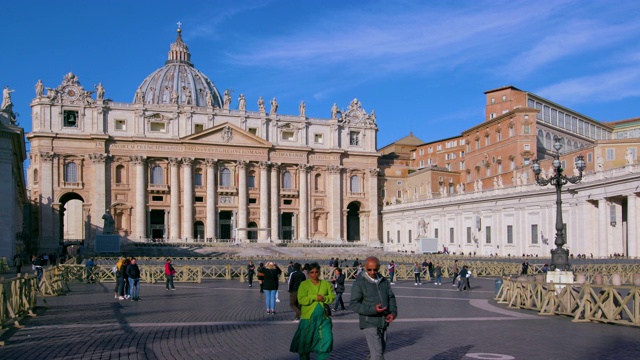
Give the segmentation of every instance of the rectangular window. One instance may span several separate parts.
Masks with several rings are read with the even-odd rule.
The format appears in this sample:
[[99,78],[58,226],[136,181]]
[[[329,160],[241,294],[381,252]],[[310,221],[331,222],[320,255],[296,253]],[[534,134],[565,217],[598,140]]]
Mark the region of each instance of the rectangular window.
[[425,166],[424,161],[425,160],[420,160],[419,165],[420,168],[423,168]]
[[293,201],[294,200],[286,199],[288,200],[284,200],[283,203],[285,205],[292,205]]
[[513,225],[507,225],[507,244],[513,244]]
[[491,226],[486,226],[485,231],[486,244],[491,244]]
[[157,202],[162,202],[164,198],[163,196],[152,196],[152,201]]
[[551,124],[553,125],[557,125],[557,110],[555,109],[551,109]]
[[153,132],[165,132],[166,130],[166,124],[162,122],[151,122],[150,125],[150,131]]
[[545,104],[543,108],[544,120],[545,122],[550,123],[550,108],[546,105]]
[[439,238],[439,230],[440,229],[436,228],[434,230],[434,236],[435,238]]
[[442,145],[440,144],[441,145],[437,145],[437,151],[441,151],[442,149]]
[[314,134],[314,143],[319,144],[323,144],[323,134]]
[[615,159],[615,149],[611,148],[607,148],[609,149],[606,149],[606,159],[607,161],[611,161]]
[[360,136],[359,132],[353,131],[351,131],[350,134],[350,145],[353,146],[360,146]]
[[424,149],[420,149],[419,151],[419,155],[424,155]]
[[397,230],[397,241],[398,243],[402,242],[399,240],[401,239],[400,230]]
[[63,113],[63,123],[64,127],[77,127],[78,112],[77,111],[73,111],[65,110]]
[[536,119],[538,120],[542,120],[542,113],[543,105],[541,103],[537,102],[535,104],[535,108],[540,111],[536,114]]
[[249,198],[249,204],[255,204],[257,203],[257,199],[255,198]]
[[400,198],[398,199],[402,198],[402,192],[403,191],[399,190],[397,192],[397,198]]
[[450,243],[454,243],[454,229],[455,228],[451,227],[449,233],[450,231],[449,237],[450,235]]
[[257,128],[250,128],[249,127],[248,132],[254,135],[257,135]]
[[630,152],[630,160],[634,160],[633,161],[637,160],[637,148],[633,147],[634,148],[627,148],[627,151]]
[[198,133],[203,131],[204,129],[204,124],[194,124],[194,133]]
[[593,155],[592,153],[588,153],[587,156],[587,162],[590,163],[593,161]]
[[412,230],[409,230],[408,233],[408,242],[411,243],[412,241]]
[[531,227],[531,244],[538,244],[538,225],[536,224],[532,224]]
[[295,139],[295,135],[293,131],[282,131],[282,139],[286,141],[294,141]]
[[202,196],[195,196],[195,202],[198,203],[203,203],[204,201],[204,197]]
[[466,240],[467,244],[470,244],[472,241],[472,232],[471,227],[467,227],[466,230]]
[[115,122],[115,130],[124,131],[126,131],[126,120],[122,120],[116,119]]
[[390,241],[390,231],[387,231],[386,235],[387,243],[391,242]]

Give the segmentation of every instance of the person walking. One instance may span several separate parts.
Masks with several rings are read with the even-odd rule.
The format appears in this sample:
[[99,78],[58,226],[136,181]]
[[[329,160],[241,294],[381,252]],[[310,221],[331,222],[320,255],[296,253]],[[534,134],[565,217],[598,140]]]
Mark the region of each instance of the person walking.
[[14,256],[14,265],[16,268],[16,274],[19,276],[21,273],[21,268],[23,264],[23,260],[21,255],[22,254],[18,253]]
[[435,267],[434,269],[435,281],[434,285],[442,285],[441,281],[442,279],[442,269],[439,263],[436,263]]
[[140,270],[137,264],[137,260],[135,258],[131,258],[131,263],[127,266],[126,271],[129,283],[129,295],[131,301],[140,301],[139,295],[140,289]]
[[302,282],[298,290],[298,301],[302,306],[300,322],[292,340],[290,347],[290,352],[298,353],[300,359],[309,359],[312,352],[316,354],[316,359],[321,360],[329,358],[333,345],[332,322],[325,309],[334,301],[335,296],[332,290],[332,286],[327,280],[320,280],[320,265],[317,263],[311,263],[309,272],[310,278]]
[[301,315],[301,307],[298,301],[297,296],[299,287],[302,282],[306,280],[306,276],[301,270],[301,266],[298,262],[292,265],[292,271],[289,276],[288,283],[288,289],[290,301],[290,306],[294,312],[295,316],[294,318],[294,322],[299,322]]
[[460,292],[461,291],[466,290],[470,290],[469,281],[469,273],[467,265],[464,265],[459,275],[460,277],[460,283],[458,287]]
[[421,285],[421,271],[422,269],[419,263],[416,261],[414,264],[413,270],[414,272],[414,278],[415,284],[413,285]]
[[115,266],[116,285],[115,290],[115,298],[121,300],[125,300],[124,293],[125,286],[124,283],[124,277],[123,273],[125,269],[123,266],[124,261],[124,257],[120,257],[118,261]]
[[276,300],[276,294],[278,290],[278,280],[282,272],[280,268],[273,262],[268,262],[263,271],[264,273],[263,288],[266,295],[266,306],[268,314],[276,314],[275,308]]
[[39,288],[42,280],[43,274],[43,268],[42,261],[39,257],[34,255],[32,258],[32,264],[35,270],[36,270],[38,287]]
[[169,257],[165,262],[166,290],[172,289],[170,290],[175,290],[174,281],[174,276],[176,273],[176,271],[172,265],[172,261]]
[[255,266],[251,260],[250,260],[247,266],[247,275],[249,286],[250,287],[252,287],[253,279],[255,272]]
[[334,311],[338,311],[338,305],[340,305],[343,312],[345,308],[344,302],[342,298],[343,294],[345,291],[345,276],[341,268],[336,268],[334,271],[334,275],[332,278],[332,283],[334,284],[334,288],[336,295],[336,297],[333,309]]
[[257,271],[257,277],[260,287],[260,293],[264,293],[264,272],[265,268],[263,262],[259,263]]
[[525,260],[522,264],[521,276],[522,275],[527,275],[528,273],[529,265],[528,260]]
[[362,276],[358,277],[351,289],[350,309],[359,314],[359,327],[364,332],[367,342],[370,354],[370,360],[384,360],[384,353],[386,348],[387,334],[387,329],[391,322],[393,322],[397,316],[397,306],[395,296],[388,280],[379,274],[380,262],[378,258],[374,257],[368,257],[365,262],[365,270]]
[[458,264],[458,260],[456,260],[454,261],[453,270],[453,285],[451,285],[455,287],[457,285],[456,282],[458,278],[459,272]]
[[124,259],[120,268],[122,273],[124,286],[123,287],[124,298],[129,300],[130,296],[130,287],[128,279],[127,270],[127,268],[131,262],[131,258],[124,258]]
[[95,273],[94,273],[96,265],[92,258],[90,258],[86,261],[85,265],[86,269],[86,283],[94,283],[95,281]]
[[395,265],[394,261],[391,261],[388,266],[389,280],[390,284],[392,285],[396,284],[394,282],[395,269]]

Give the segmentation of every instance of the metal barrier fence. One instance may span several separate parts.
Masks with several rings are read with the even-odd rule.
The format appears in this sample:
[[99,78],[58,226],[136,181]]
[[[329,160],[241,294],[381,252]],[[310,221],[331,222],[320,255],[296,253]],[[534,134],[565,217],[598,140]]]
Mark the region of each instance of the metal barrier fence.
[[537,311],[541,315],[563,315],[573,317],[573,322],[587,322],[591,321],[634,326],[640,326],[640,286],[620,286],[585,284],[557,284],[535,281],[530,278],[520,277],[516,279],[510,278],[503,279],[503,283],[495,298],[498,303],[506,304],[512,308],[527,309]]
[[[36,285],[37,279],[36,275],[32,275],[26,274],[25,276],[8,279],[0,278],[0,328],[13,325],[15,327],[20,328],[24,327],[20,323],[20,319],[26,316],[35,316],[33,310],[36,305]],[[0,345],[5,345],[1,341]]]

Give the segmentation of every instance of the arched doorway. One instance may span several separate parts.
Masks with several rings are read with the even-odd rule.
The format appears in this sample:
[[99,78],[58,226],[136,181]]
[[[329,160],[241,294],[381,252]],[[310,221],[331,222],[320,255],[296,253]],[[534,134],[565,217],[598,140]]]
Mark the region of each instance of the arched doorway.
[[360,241],[360,216],[359,218],[360,204],[357,202],[351,202],[347,207],[347,241]]
[[82,196],[77,193],[70,192],[62,195],[59,200],[60,206],[59,219],[60,225],[59,227],[60,231],[59,236],[64,245],[72,244],[83,245],[86,237],[86,231],[88,228],[87,219],[85,219],[83,205],[84,207],[84,200]]
[[257,229],[258,227],[256,223],[254,222],[250,222],[248,225],[249,230],[247,231],[247,235],[249,242],[253,242],[253,243],[257,242],[258,235],[258,231]]

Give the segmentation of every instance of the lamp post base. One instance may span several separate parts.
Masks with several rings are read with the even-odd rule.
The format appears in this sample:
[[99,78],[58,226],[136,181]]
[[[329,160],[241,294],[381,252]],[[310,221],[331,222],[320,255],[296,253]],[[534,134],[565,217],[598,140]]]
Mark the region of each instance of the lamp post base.
[[550,266],[551,270],[569,271],[571,267],[569,263],[569,250],[562,248],[558,247],[558,248],[551,250],[551,264]]

